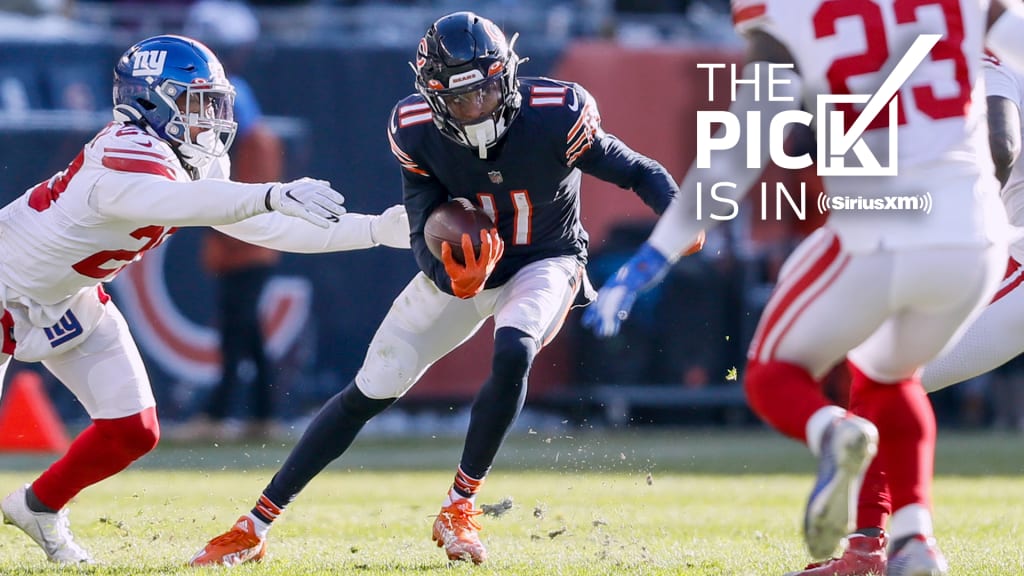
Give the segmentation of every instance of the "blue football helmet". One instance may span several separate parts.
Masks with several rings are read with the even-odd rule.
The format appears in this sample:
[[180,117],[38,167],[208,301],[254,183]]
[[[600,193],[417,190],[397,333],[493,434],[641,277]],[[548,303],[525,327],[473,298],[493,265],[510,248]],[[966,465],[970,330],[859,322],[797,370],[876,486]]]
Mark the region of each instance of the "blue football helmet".
[[486,158],[486,150],[499,141],[520,109],[521,103],[517,73],[521,60],[513,49],[517,35],[507,42],[503,32],[491,21],[472,12],[457,12],[443,17],[435,22],[420,41],[414,64],[410,63],[416,75],[415,87],[430,106],[435,124],[443,134],[461,145],[478,150],[481,158]]
[[181,36],[163,35],[143,40],[127,50],[118,61],[114,69],[113,98],[115,119],[140,125],[153,135],[170,143],[184,163],[199,169],[226,153],[232,144],[237,128],[233,119],[234,89],[228,80],[220,62],[210,49],[198,41]]

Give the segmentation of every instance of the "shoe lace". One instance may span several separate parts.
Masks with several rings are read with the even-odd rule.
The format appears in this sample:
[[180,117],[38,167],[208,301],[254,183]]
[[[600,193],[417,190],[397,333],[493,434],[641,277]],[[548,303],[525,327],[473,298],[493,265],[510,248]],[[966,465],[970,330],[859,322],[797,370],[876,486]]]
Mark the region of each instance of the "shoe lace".
[[259,542],[259,538],[254,535],[237,528],[233,528],[227,532],[215,537],[209,541],[209,545],[224,546],[229,546],[239,544],[247,548],[254,546]]
[[477,531],[482,530],[482,526],[475,520],[475,517],[483,514],[483,510],[474,509],[468,501],[464,504],[460,503],[456,503],[442,509],[439,515],[448,525],[450,529],[455,530],[459,528]]
[[44,535],[50,541],[51,545],[56,545],[56,549],[63,548],[70,550],[81,556],[87,556],[83,549],[75,542],[70,528],[69,511],[67,508],[63,508],[53,515],[53,520],[44,530]]
[[69,511],[67,508],[62,508],[56,515],[52,528],[52,532],[57,538],[61,542],[66,546],[74,548],[79,548],[74,541],[70,528],[70,523],[68,515]]

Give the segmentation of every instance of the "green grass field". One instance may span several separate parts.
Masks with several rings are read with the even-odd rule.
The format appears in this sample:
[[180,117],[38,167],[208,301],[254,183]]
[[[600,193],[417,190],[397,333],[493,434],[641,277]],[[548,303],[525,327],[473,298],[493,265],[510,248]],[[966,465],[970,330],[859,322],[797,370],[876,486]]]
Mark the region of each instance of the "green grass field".
[[[429,539],[431,521],[450,482],[462,445],[457,438],[428,438],[420,440],[365,439],[313,483],[289,509],[271,532],[268,563],[236,569],[237,574],[414,574],[593,575],[597,574],[778,575],[807,563],[799,530],[803,503],[810,486],[813,461],[803,447],[767,431],[738,434],[696,430],[642,434],[515,435],[505,447],[478,503],[491,504],[511,497],[515,506],[501,517],[485,516],[483,536],[491,557],[484,566],[451,565]],[[207,539],[228,528],[251,505],[287,453],[287,446],[232,446],[195,448],[167,445],[122,474],[84,492],[72,504],[71,523],[78,539],[103,564],[69,572],[104,575],[149,574],[196,574],[183,564]],[[940,442],[936,488],[936,531],[955,574],[969,576],[1021,575],[1024,571],[1024,486],[1020,436],[945,434]],[[9,526],[0,528],[0,574],[5,576],[59,573],[25,535]],[[5,494],[47,465],[48,458],[0,456],[0,490]]]

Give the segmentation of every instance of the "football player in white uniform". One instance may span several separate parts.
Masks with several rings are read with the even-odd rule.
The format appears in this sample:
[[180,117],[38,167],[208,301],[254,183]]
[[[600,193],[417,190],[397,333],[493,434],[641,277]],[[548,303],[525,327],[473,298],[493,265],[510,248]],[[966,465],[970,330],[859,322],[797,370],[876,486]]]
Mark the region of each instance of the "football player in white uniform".
[[27,191],[0,211],[0,381],[10,359],[41,363],[75,394],[93,422],[75,439],[66,453],[33,482],[13,492],[0,503],[5,522],[19,527],[43,548],[49,560],[60,563],[89,563],[92,557],[72,539],[65,506],[79,491],[119,472],[157,445],[159,430],[154,399],[143,363],[122,315],[102,287],[125,267],[162,243],[181,226],[209,226],[249,242],[292,252],[322,252],[366,248],[381,244],[409,247],[408,226],[402,206],[390,208],[382,216],[345,214],[342,196],[323,181],[304,179],[286,183],[243,184],[230,181],[226,154],[237,126],[232,119],[233,90],[216,56],[201,43],[179,36],[157,36],[134,45],[118,60],[114,72],[114,119],[88,143],[66,169]]
[[[1010,257],[1004,278],[991,301],[955,342],[924,367],[920,380],[927,392],[932,392],[974,377],[1000,366],[1024,350],[1020,337],[1024,332],[1024,292],[1020,288],[1024,278],[1024,240],[1018,239],[1009,247]],[[1024,222],[1024,169],[1017,161],[1021,148],[1022,119],[1021,108],[1024,103],[1024,77],[989,53],[984,58],[983,69],[985,82],[990,148],[996,174],[1003,186],[1001,196],[1011,224],[1019,230]],[[809,565],[803,571],[793,572],[790,576],[866,576],[884,572],[886,568],[885,529],[891,510],[886,479],[879,467],[870,466],[865,476],[856,514],[858,530],[847,536],[847,546],[841,556]]]
[[[743,120],[751,110],[761,113],[750,129],[760,127],[760,163],[747,165],[748,151],[757,149],[745,138],[731,149],[713,153],[709,167],[690,169],[677,197],[635,257],[603,288],[598,301],[583,318],[600,335],[615,334],[640,290],[654,282],[712,219],[698,212],[697,183],[735,182],[733,200],[738,201],[756,180],[768,155],[772,120],[783,113],[791,121],[808,121],[796,108],[814,109],[819,95],[871,95],[861,112],[848,101],[834,104],[848,124],[829,127],[836,114],[816,118],[821,143],[823,127],[838,131],[826,140],[830,157],[847,140],[840,164],[819,154],[818,162],[857,169],[871,165],[863,159],[895,157],[896,175],[824,175],[829,197],[886,203],[888,198],[932,197],[930,212],[833,210],[826,225],[806,240],[788,260],[751,343],[744,383],[751,408],[781,432],[806,443],[819,460],[818,476],[805,510],[804,536],[813,557],[826,558],[852,528],[862,475],[877,452],[876,465],[887,471],[893,510],[888,574],[945,574],[948,566],[934,543],[931,513],[931,489],[935,436],[934,414],[919,380],[920,367],[939,354],[967,320],[993,294],[1006,251],[999,234],[998,186],[988,152],[980,65],[987,25],[997,16],[986,0],[923,1],[885,0],[813,0],[798,3],[781,0],[733,0],[736,30],[748,40],[743,79],[730,111]],[[846,356],[853,375],[850,412],[833,405],[822,393],[818,380]],[[894,132],[900,145],[890,157],[889,138]]]
[[[982,374],[1000,366],[1024,351],[1024,289],[1020,289],[1024,281],[1024,239],[1016,239],[1009,247],[1009,259],[1004,278],[991,302],[965,332],[956,344],[926,366],[922,375],[922,383],[927,391],[933,392]],[[1001,196],[1011,225],[1017,230],[1024,230],[1024,166],[1017,161],[1021,150],[1022,116],[1021,111],[1024,106],[1024,76],[994,56],[987,55],[983,65],[988,107],[991,152],[997,175],[1003,182]]]

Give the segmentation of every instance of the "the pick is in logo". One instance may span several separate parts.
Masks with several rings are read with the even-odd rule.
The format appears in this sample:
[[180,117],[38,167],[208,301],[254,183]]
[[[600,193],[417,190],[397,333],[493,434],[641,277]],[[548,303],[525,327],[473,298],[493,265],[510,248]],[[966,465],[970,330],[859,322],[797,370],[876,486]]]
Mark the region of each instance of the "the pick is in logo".
[[[898,174],[898,126],[897,121],[899,90],[940,39],[940,34],[926,34],[918,37],[873,94],[821,94],[817,96],[815,116],[803,110],[787,110],[771,118],[768,134],[761,134],[760,111],[748,111],[744,120],[727,111],[697,111],[697,168],[710,168],[712,152],[728,150],[741,143],[742,136],[747,136],[743,144],[747,151],[747,168],[761,169],[762,138],[767,138],[771,161],[784,169],[802,169],[814,163],[808,153],[792,157],[785,152],[784,143],[787,125],[799,123],[809,127],[815,123],[817,138],[817,174],[825,176],[890,176]],[[872,150],[863,138],[865,130],[887,107],[889,116],[887,150]],[[734,101],[738,84],[753,84],[755,100],[766,95],[769,100],[793,100],[788,97],[774,95],[773,86],[788,82],[775,77],[774,73],[777,68],[792,68],[792,65],[768,64],[768,95],[759,94],[756,80],[736,79],[734,68],[731,88]],[[698,64],[698,68],[709,70],[709,79],[716,69],[725,68],[725,64]],[[865,105],[859,114],[853,111],[852,104]],[[713,89],[709,83],[709,98],[713,98]],[[714,125],[721,125],[721,129],[714,133]],[[856,118],[847,118],[847,114],[856,114]]]

